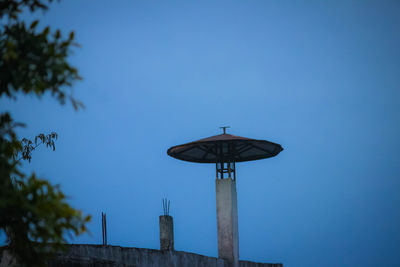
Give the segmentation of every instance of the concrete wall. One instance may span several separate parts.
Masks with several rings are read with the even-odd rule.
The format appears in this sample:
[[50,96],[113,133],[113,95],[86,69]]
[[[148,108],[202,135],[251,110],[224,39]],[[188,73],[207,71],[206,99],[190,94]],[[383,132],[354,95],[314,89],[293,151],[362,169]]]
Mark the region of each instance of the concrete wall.
[[[50,267],[160,267],[164,266],[173,267],[231,267],[229,263],[223,259],[219,259],[186,252],[174,251],[163,251],[150,249],[136,248],[127,248],[116,246],[86,245],[67,245],[68,248],[66,252],[60,254],[47,265]],[[241,261],[239,267],[283,267],[283,264],[277,264],[257,263],[245,261]],[[10,258],[7,252],[3,250],[0,261],[0,267],[11,266],[9,263]]]

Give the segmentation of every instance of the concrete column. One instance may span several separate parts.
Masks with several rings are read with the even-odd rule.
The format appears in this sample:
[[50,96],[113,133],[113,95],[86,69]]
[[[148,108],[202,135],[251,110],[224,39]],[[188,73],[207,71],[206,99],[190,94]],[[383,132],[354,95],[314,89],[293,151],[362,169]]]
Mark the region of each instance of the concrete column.
[[230,262],[231,266],[235,267],[239,267],[239,254],[238,231],[238,223],[237,200],[236,183],[230,178],[220,179],[216,178],[216,196],[217,216],[218,238],[218,257],[226,260]]
[[159,216],[160,239],[160,250],[174,250],[174,242],[173,223],[173,219],[171,216],[167,215],[162,215],[164,216]]

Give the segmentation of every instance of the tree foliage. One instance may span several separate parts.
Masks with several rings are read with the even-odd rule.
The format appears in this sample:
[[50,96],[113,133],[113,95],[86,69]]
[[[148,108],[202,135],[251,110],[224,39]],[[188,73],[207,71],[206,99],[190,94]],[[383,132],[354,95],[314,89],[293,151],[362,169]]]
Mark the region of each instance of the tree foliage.
[[83,106],[82,103],[73,98],[71,93],[73,81],[81,79],[77,69],[70,65],[67,60],[71,47],[78,44],[73,42],[74,38],[74,32],[70,32],[67,38],[63,38],[60,30],[56,30],[51,34],[49,25],[41,31],[37,31],[39,21],[35,20],[29,25],[19,19],[19,15],[22,11],[24,7],[28,7],[32,12],[38,9],[47,10],[48,7],[40,1],[36,0],[22,0],[18,1],[7,1],[0,5],[0,19],[7,21],[0,29],[0,97],[5,95],[14,99],[19,91],[25,94],[34,94],[40,97],[47,92],[58,99],[60,103],[64,104],[66,100],[70,100],[76,110]]
[[[0,114],[0,229],[6,234],[8,249],[21,265],[34,266],[43,266],[50,255],[62,248],[62,244],[66,242],[65,235],[70,234],[78,235],[86,231],[85,224],[90,220],[90,216],[85,215],[80,211],[73,208],[66,202],[66,198],[60,189],[44,179],[39,178],[33,173],[27,176],[20,168],[21,160],[31,160],[32,153],[39,145],[43,144],[54,150],[57,133],[41,134],[32,141],[25,138],[19,140],[15,131],[17,127],[24,127],[23,123],[15,123],[8,112]],[[73,32],[69,33],[65,39],[60,30],[51,31],[50,26],[38,31],[39,20],[28,24],[20,18],[21,13],[27,9],[31,12],[48,9],[48,5],[52,0],[8,0],[0,2],[0,77],[0,97],[16,99],[19,94],[30,94],[39,97],[45,94],[49,93],[63,105],[68,99],[75,109],[84,106],[72,96],[72,87],[73,82],[80,79],[77,69],[71,66],[67,60],[71,47],[75,45]]]
[[14,156],[14,157],[16,159],[16,163],[23,159],[24,160],[28,160],[30,163],[32,156],[32,152],[39,146],[45,143],[46,147],[51,147],[54,152],[55,148],[55,141],[58,137],[57,133],[53,132],[51,133],[46,135],[42,133],[35,137],[34,142],[28,139],[24,138],[21,140],[22,148],[19,152],[18,150]]

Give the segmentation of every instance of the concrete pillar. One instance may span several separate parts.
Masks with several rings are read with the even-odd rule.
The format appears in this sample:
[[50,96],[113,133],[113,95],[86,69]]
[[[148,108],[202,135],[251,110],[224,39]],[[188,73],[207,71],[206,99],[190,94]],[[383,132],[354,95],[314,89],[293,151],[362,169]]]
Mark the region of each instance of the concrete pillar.
[[173,217],[172,217],[168,215],[162,215],[164,216],[159,216],[160,239],[160,250],[174,250],[174,242],[173,221]]
[[230,262],[231,266],[235,267],[239,267],[239,254],[238,231],[238,223],[237,200],[236,183],[230,178],[220,179],[216,178],[216,196],[217,216],[218,238],[218,257],[226,260]]

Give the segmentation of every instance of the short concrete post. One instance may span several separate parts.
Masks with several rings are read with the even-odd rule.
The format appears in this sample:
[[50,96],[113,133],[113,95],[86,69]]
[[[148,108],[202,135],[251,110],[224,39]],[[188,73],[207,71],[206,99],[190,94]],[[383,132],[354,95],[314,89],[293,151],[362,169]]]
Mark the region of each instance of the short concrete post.
[[218,257],[226,260],[234,267],[239,267],[239,254],[238,231],[238,223],[237,200],[236,183],[230,178],[220,179],[216,178],[216,195],[217,217],[218,239]]
[[160,250],[174,250],[174,243],[173,222],[173,217],[168,215],[161,215],[163,216],[159,216],[160,240]]

